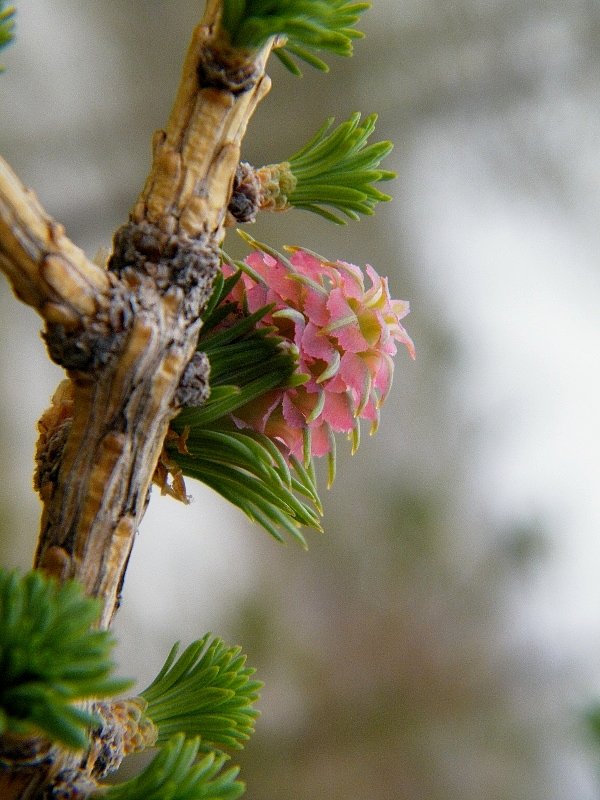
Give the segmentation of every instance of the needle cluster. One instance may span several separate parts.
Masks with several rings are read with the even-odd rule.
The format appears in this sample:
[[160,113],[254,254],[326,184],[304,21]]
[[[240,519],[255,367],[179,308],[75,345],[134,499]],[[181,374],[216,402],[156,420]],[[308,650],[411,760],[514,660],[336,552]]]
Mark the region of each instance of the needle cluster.
[[109,632],[92,629],[101,611],[98,602],[84,596],[81,587],[74,582],[60,584],[34,570],[21,577],[18,572],[1,570],[0,576],[0,733],[7,732],[18,734],[40,733],[74,749],[86,747],[88,729],[98,721],[94,715],[75,705],[79,701],[113,695],[132,683],[112,677],[113,665],[110,656],[115,641]]
[[258,48],[272,37],[276,38],[274,53],[293,74],[301,75],[294,56],[322,71],[328,71],[328,66],[316,53],[325,51],[342,56],[352,56],[352,39],[362,38],[363,34],[352,27],[360,20],[360,14],[371,5],[367,2],[349,2],[345,0],[224,0],[221,25],[228,32],[231,43],[234,47],[251,49]]
[[[14,37],[14,23],[15,7],[12,5],[7,5],[5,0],[0,0],[0,49],[1,49],[10,43]],[[0,72],[3,69],[0,65]]]

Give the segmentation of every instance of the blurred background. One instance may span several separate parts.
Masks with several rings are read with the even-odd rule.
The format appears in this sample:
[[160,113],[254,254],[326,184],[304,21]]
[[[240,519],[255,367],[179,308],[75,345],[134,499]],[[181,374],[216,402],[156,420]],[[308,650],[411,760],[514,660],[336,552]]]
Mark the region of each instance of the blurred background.
[[[600,348],[600,180],[600,6],[593,0],[377,0],[361,26],[367,35],[351,61],[333,59],[329,76],[309,71],[298,81],[272,62],[273,89],[252,121],[243,156],[256,164],[283,160],[299,148],[330,114],[341,120],[356,110],[379,113],[378,139],[392,139],[396,147],[385,165],[399,174],[388,187],[395,197],[373,217],[340,229],[303,212],[259,219],[251,233],[279,249],[288,242],[362,265],[371,263],[390,280],[393,295],[411,301],[406,325],[417,346],[417,362],[399,352],[395,382],[377,438],[365,440],[353,459],[340,441],[337,483],[326,496],[325,535],[311,535],[309,552],[277,544],[202,485],[187,484],[195,502],[187,509],[155,493],[137,540],[117,624],[119,669],[147,686],[175,639],[185,644],[209,630],[243,646],[265,684],[257,733],[239,759],[251,800],[509,800],[589,800],[600,797],[599,758],[583,722],[587,707],[600,697],[600,441],[598,355]],[[166,122],[190,32],[203,7],[201,0],[113,0],[109,4],[72,0],[17,1],[17,42],[2,55],[7,71],[0,80],[0,151],[74,240],[92,256],[125,219],[149,168],[151,133]],[[2,563],[28,568],[37,535],[39,504],[31,488],[35,426],[62,374],[45,356],[36,315],[16,302],[3,278],[0,282],[0,522]],[[230,233],[228,250],[245,252]]]

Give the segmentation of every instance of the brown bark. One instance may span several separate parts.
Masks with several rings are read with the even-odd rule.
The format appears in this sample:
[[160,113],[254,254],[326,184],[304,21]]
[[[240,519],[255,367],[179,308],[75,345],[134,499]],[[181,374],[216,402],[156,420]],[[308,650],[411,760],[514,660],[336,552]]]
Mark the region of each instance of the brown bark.
[[[109,626],[116,609],[135,533],[146,508],[150,484],[170,421],[177,412],[177,387],[194,352],[199,330],[199,313],[210,294],[233,181],[248,120],[271,84],[264,73],[269,47],[258,53],[230,51],[218,37],[219,0],[209,0],[204,18],[194,32],[183,69],[183,76],[166,129],[154,134],[152,170],[126,224],[115,235],[114,250],[106,269],[95,265],[67,239],[61,226],[51,220],[6,164],[0,161],[0,268],[6,273],[18,297],[38,310],[46,324],[45,336],[51,357],[66,368],[70,384],[63,387],[56,400],[57,407],[42,421],[43,434],[36,479],[44,505],[35,564],[62,579],[76,577],[89,594],[103,599],[102,626]],[[57,771],[61,753],[47,762],[18,773],[0,769],[0,797],[10,800],[40,796],[40,787]]]

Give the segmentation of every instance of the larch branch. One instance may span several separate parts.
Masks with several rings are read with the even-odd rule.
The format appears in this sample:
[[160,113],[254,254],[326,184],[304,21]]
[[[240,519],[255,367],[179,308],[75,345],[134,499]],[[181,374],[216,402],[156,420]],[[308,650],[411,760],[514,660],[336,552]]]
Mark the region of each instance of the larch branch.
[[[18,297],[38,310],[48,325],[45,335],[51,357],[66,369],[68,378],[55,395],[53,406],[42,418],[36,484],[44,505],[35,564],[60,579],[77,578],[89,594],[103,599],[102,626],[108,627],[119,604],[122,585],[136,530],[146,509],[150,484],[171,419],[177,412],[177,386],[196,348],[201,310],[208,299],[219,262],[219,250],[242,141],[250,116],[271,85],[264,72],[270,46],[258,52],[233,51],[219,35],[220,0],[208,0],[205,16],[193,34],[180,85],[166,129],[154,134],[152,170],[127,222],[115,233],[113,251],[106,269],[96,266],[67,239],[61,226],[53,222],[5,164],[0,165],[0,262]],[[34,768],[28,788],[15,790],[10,770],[0,770],[0,794],[8,799],[34,796],[40,783],[40,771]],[[52,765],[44,764],[45,784],[49,786],[60,764],[70,763],[59,752]],[[80,778],[85,786],[90,772]]]

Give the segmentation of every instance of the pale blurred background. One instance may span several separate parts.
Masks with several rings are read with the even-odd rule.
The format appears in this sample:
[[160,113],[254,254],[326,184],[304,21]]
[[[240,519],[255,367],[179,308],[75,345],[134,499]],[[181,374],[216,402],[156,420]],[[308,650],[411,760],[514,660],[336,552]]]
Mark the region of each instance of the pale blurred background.
[[[289,242],[360,264],[370,262],[389,279],[394,295],[412,302],[406,325],[417,345],[417,362],[399,353],[394,386],[376,439],[366,439],[353,460],[340,442],[339,479],[326,497],[325,536],[310,535],[310,551],[279,546],[201,485],[188,484],[195,501],[188,509],[155,494],[136,544],[117,626],[120,670],[147,685],[176,639],[188,642],[209,630],[244,646],[265,685],[257,734],[240,758],[251,800],[589,800],[600,797],[599,759],[582,722],[586,707],[600,696],[600,380],[598,373],[600,342],[600,4],[593,0],[375,0],[353,60],[334,59],[328,76],[309,71],[298,81],[273,62],[274,88],[252,122],[243,156],[257,164],[281,160],[303,144],[329,114],[341,120],[355,110],[380,113],[378,136],[396,142],[387,166],[399,174],[389,187],[395,198],[373,218],[339,229],[302,212],[258,220],[251,233],[278,248]],[[201,13],[201,0],[24,0],[18,3],[18,42],[2,55],[7,71],[0,79],[0,151],[74,239],[92,256],[124,219],[148,171],[151,132],[166,121],[191,28]],[[36,423],[62,373],[46,359],[35,314],[15,302],[3,278],[0,282],[0,435],[2,560],[28,568],[36,537],[39,504],[30,487]]]

